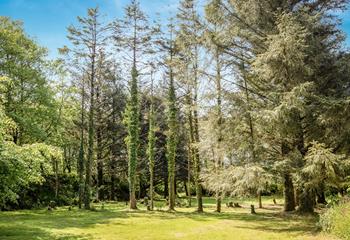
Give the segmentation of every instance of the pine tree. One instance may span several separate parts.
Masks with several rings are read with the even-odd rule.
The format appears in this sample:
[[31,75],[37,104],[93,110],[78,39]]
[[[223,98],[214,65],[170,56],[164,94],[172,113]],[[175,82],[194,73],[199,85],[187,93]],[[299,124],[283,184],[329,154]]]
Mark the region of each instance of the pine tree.
[[167,150],[168,172],[168,185],[169,197],[169,210],[175,210],[175,199],[176,195],[175,190],[175,164],[177,144],[178,139],[177,138],[177,117],[176,96],[174,82],[173,63],[173,59],[175,52],[175,48],[173,38],[174,25],[171,23],[169,27],[170,28],[169,49],[168,69],[169,78],[168,103],[168,118],[167,122],[168,126],[167,139]]
[[[248,100],[259,106],[255,123],[254,134],[251,130],[251,143],[255,143],[254,150],[257,146],[256,141],[257,131],[259,135],[259,141],[263,141],[265,145],[259,146],[265,150],[259,152],[259,158],[267,160],[262,165],[273,165],[279,173],[284,184],[285,206],[285,211],[295,210],[294,195],[294,186],[300,194],[300,210],[304,212],[313,212],[314,189],[305,187],[309,181],[305,179],[297,184],[296,179],[302,179],[299,175],[304,167],[305,157],[312,141],[321,137],[323,133],[322,127],[318,128],[318,121],[315,113],[322,104],[310,104],[319,97],[328,102],[331,93],[324,88],[333,78],[324,72],[324,65],[328,68],[327,72],[337,72],[333,59],[340,55],[337,51],[341,39],[337,36],[339,32],[333,18],[323,10],[336,10],[344,7],[344,1],[319,1],[291,2],[271,1],[267,2],[212,0],[207,8],[207,13],[214,19],[218,20],[223,30],[220,41],[215,41],[217,45],[223,48],[223,52],[232,58],[232,63],[238,67],[242,63],[246,66],[244,79],[249,83],[242,89],[248,90],[254,94],[254,98],[249,96]],[[279,146],[278,150],[271,146]],[[335,87],[330,84],[330,88]]]
[[85,168],[86,172],[85,175],[84,206],[86,209],[90,209],[91,193],[91,180],[92,168],[94,153],[94,131],[95,125],[94,121],[95,111],[95,87],[96,81],[97,61],[99,50],[104,46],[107,37],[105,34],[108,29],[108,25],[101,23],[99,19],[99,10],[97,7],[88,9],[87,13],[87,17],[78,17],[79,26],[71,26],[67,29],[69,33],[68,38],[76,47],[69,50],[75,55],[73,57],[80,60],[84,63],[83,70],[83,74],[87,76],[89,88],[89,102],[88,125],[88,150]]
[[149,122],[148,143],[148,147],[147,152],[149,160],[150,186],[149,190],[150,204],[150,209],[153,210],[154,206],[154,185],[153,187],[154,181],[154,175],[155,155],[155,144],[156,140],[155,131],[155,127],[154,100],[153,91],[154,86],[153,77],[153,68],[151,71],[151,101],[149,113]]
[[84,181],[85,183],[84,174],[85,156],[84,143],[84,136],[85,116],[85,86],[84,77],[82,77],[81,88],[81,110],[80,108],[81,113],[80,140],[80,144],[78,160],[78,165],[79,185],[79,198],[78,202],[79,208],[81,208],[83,200],[84,194]]
[[177,17],[179,21],[180,28],[177,34],[177,41],[180,54],[184,56],[185,60],[189,65],[188,83],[191,88],[189,93],[190,95],[189,102],[192,112],[190,115],[190,131],[194,131],[190,134],[193,162],[194,174],[197,202],[197,208],[198,212],[203,212],[202,191],[202,187],[200,181],[200,171],[201,167],[200,156],[198,146],[200,141],[199,130],[198,102],[199,68],[199,58],[200,36],[200,31],[199,16],[196,11],[195,6],[195,0],[184,0],[180,2],[179,14],[178,12]]
[[135,193],[136,189],[135,183],[136,179],[136,173],[138,161],[139,142],[140,142],[139,136],[140,126],[139,119],[140,115],[139,98],[139,89],[138,82],[139,74],[138,65],[140,61],[139,57],[147,51],[149,47],[151,35],[151,29],[149,26],[147,18],[140,8],[140,3],[136,0],[131,0],[131,2],[125,9],[125,16],[124,20],[115,22],[115,32],[114,37],[116,45],[120,51],[131,51],[131,67],[130,94],[125,115],[125,124],[127,125],[128,135],[126,141],[128,148],[129,167],[128,168],[129,191],[130,197],[130,209],[137,209]]

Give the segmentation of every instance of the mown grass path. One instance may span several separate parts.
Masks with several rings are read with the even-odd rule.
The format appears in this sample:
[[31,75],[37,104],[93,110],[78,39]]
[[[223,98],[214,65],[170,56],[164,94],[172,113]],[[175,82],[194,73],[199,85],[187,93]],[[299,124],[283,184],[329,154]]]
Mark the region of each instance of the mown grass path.
[[257,209],[257,214],[252,216],[249,212],[249,205],[243,204],[243,208],[231,209],[223,208],[223,213],[214,213],[213,205],[206,204],[205,213],[201,214],[195,213],[193,208],[177,208],[177,212],[167,212],[162,210],[150,212],[143,209],[136,211],[127,210],[124,203],[110,203],[104,205],[104,209],[96,204],[96,211],[89,211],[74,209],[70,211],[65,207],[53,211],[41,210],[28,210],[9,212],[0,212],[0,240],[59,239],[104,239],[113,240],[138,239],[142,240],[197,239],[235,239],[239,240],[290,239],[310,240],[335,239],[318,231],[316,216],[299,216],[295,214],[285,214],[281,212],[281,206],[268,205],[263,209]]

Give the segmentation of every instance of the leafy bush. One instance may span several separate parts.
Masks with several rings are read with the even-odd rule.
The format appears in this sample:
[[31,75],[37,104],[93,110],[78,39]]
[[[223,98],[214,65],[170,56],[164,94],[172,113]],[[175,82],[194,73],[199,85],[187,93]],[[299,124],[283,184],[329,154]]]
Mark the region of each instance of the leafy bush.
[[43,181],[39,183],[31,183],[25,186],[23,186],[19,189],[18,194],[16,201],[10,201],[6,202],[6,208],[3,208],[8,210],[17,209],[26,209],[46,207],[53,202],[58,206],[66,205],[70,205],[74,204],[74,200],[77,196],[78,190],[78,179],[76,174],[63,173],[58,175],[58,193],[56,198],[55,193],[55,184],[56,182],[54,174],[46,175],[43,176]]
[[321,215],[320,220],[320,226],[321,224],[323,230],[339,237],[342,239],[350,240],[350,203],[349,199],[344,200],[344,199],[337,205],[335,205],[329,209],[323,214]]

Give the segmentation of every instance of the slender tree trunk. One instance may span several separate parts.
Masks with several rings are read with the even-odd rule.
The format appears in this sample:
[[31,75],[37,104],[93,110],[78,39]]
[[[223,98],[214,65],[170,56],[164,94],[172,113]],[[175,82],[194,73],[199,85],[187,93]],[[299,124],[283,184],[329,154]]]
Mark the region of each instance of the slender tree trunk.
[[150,210],[153,210],[154,206],[154,196],[153,198],[154,190],[154,185],[153,187],[154,181],[154,175],[155,149],[155,143],[156,139],[155,134],[155,126],[154,111],[154,107],[153,86],[153,68],[151,71],[151,103],[149,115],[149,123],[148,144],[148,154],[149,162],[150,182],[149,194],[150,200]]
[[168,199],[168,191],[169,193],[168,184],[168,174],[164,175],[163,181],[164,183],[164,192],[163,194],[165,199]]
[[191,203],[191,167],[192,151],[191,144],[189,141],[188,152],[189,157],[188,155],[187,170],[188,173],[187,178],[187,188],[186,186],[188,201],[188,205],[190,208],[192,204]]
[[[115,173],[115,164],[116,163],[112,162],[111,171],[111,192],[110,197],[112,201],[115,201],[116,200],[115,193],[116,189],[115,188],[115,180],[116,182]],[[112,161],[114,161],[113,159]]]
[[152,173],[150,175],[150,191],[149,189],[150,193],[149,191],[150,197],[150,209],[153,210],[154,208],[154,185],[153,187],[154,182],[153,184],[154,174],[152,170]]
[[133,51],[132,49],[133,55],[133,65],[131,75],[132,79],[131,88],[130,117],[129,136],[129,164],[128,168],[129,188],[130,205],[130,209],[137,209],[137,204],[135,190],[136,173],[137,165],[138,154],[139,140],[139,124],[138,120],[139,116],[138,100],[138,81],[137,58],[136,54],[137,48],[137,20],[134,16],[133,21],[134,21],[133,26]]
[[199,212],[203,212],[202,190],[202,187],[200,179],[200,168],[201,170],[200,161],[200,156],[198,146],[200,141],[199,134],[199,130],[198,109],[198,74],[197,69],[198,71],[197,60],[198,51],[196,48],[196,63],[194,69],[195,69],[194,92],[194,101],[193,99],[194,107],[193,113],[194,123],[194,135],[196,147],[195,148],[195,176],[196,184],[197,206],[197,211]]
[[129,160],[128,169],[129,187],[130,209],[137,209],[136,193],[135,192],[136,173],[138,153],[138,146],[139,142],[138,135],[138,108],[134,106],[138,105],[137,90],[137,78],[136,61],[132,71],[132,82],[133,80],[132,86],[133,90],[132,95],[137,95],[130,98],[135,103],[129,103],[133,106],[131,108],[129,128],[130,128],[129,138]]
[[262,205],[262,200],[261,191],[258,191],[258,200],[259,208],[260,208],[264,207]]
[[184,179],[184,183],[183,181],[186,197],[188,197],[189,196],[188,187],[187,188],[187,183]]
[[[186,96],[187,106],[187,117],[189,130],[188,131],[188,155],[187,168],[188,174],[187,176],[188,202],[190,208],[192,204],[191,194],[192,196],[191,189],[191,162],[193,162],[194,158],[194,149],[193,145],[194,141],[193,124],[192,113],[192,99],[191,90],[188,90],[187,97]],[[187,68],[186,73],[189,72]]]
[[86,171],[85,188],[84,209],[90,209],[91,193],[91,171],[93,158],[94,146],[94,116],[95,104],[94,100],[95,96],[95,78],[96,72],[95,68],[96,56],[96,41],[97,35],[96,37],[97,22],[96,15],[94,15],[94,20],[92,33],[93,37],[91,61],[90,85],[90,101],[89,118],[88,141],[88,153],[86,165]]
[[169,79],[170,80],[169,87],[169,91],[168,100],[169,104],[168,108],[168,125],[167,148],[168,172],[169,206],[169,210],[175,210],[175,201],[176,195],[175,191],[176,191],[175,187],[176,182],[175,181],[176,176],[175,167],[176,154],[177,144],[177,122],[176,124],[177,119],[176,98],[174,82],[174,76],[172,66],[172,60],[174,55],[173,42],[173,27],[171,24],[170,31],[170,50]]
[[53,158],[54,165],[55,179],[55,199],[57,199],[58,195],[59,188],[59,184],[58,169],[58,160],[55,158]]
[[253,122],[250,111],[251,111],[251,107],[249,95],[247,81],[246,77],[244,75],[244,82],[245,90],[247,105],[247,116],[249,128],[250,144],[251,151],[252,157],[252,161],[254,162],[256,161],[255,148],[254,133]]
[[[110,166],[111,182],[111,195],[110,193],[111,200],[115,201],[116,199],[115,193],[116,189],[116,169],[118,154],[118,150],[115,145],[112,144],[110,147],[110,151],[112,155],[111,157],[112,157]],[[118,111],[116,98],[117,92],[118,91],[114,90],[113,96],[112,99],[112,124],[113,128],[112,128],[114,132],[117,131],[115,127],[117,123],[117,111]],[[113,143],[115,143],[119,140],[117,138],[116,133],[112,135]],[[116,80],[114,77],[113,82],[114,89],[117,87]]]
[[294,192],[295,198],[295,206],[299,206],[300,202],[300,192],[301,192],[299,188],[295,188],[295,194]]
[[[216,46],[215,50],[216,66],[216,84],[217,116],[217,148],[215,166],[215,172],[218,173],[222,168],[222,159],[221,146],[223,138],[222,129],[222,123],[223,119],[222,114],[222,96],[221,75],[221,69],[220,54],[219,47]],[[216,211],[220,213],[221,211],[221,195],[219,191],[216,191]]]
[[81,120],[80,145],[78,163],[79,186],[79,197],[78,204],[79,208],[81,208],[84,195],[84,181],[85,183],[84,174],[84,134],[85,116],[84,112],[85,98],[85,87],[84,82],[82,79],[82,83],[81,102]]
[[103,200],[103,193],[102,189],[103,183],[103,169],[102,148],[102,126],[101,115],[102,115],[100,110],[101,106],[100,92],[100,88],[99,85],[96,89],[97,110],[97,114],[96,115],[97,119],[96,134],[96,148],[97,154],[96,152],[97,160],[97,201]]

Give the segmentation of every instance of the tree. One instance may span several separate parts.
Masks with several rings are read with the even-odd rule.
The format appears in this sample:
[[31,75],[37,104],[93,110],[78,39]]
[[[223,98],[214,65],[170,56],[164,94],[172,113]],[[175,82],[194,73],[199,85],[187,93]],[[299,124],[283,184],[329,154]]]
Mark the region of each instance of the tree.
[[[136,0],[131,0],[130,4],[125,9],[125,16],[124,20],[115,22],[115,31],[114,38],[116,46],[121,51],[128,51],[132,53],[130,55],[126,53],[127,58],[131,63],[131,79],[129,83],[130,89],[130,96],[125,114],[125,124],[127,125],[128,133],[126,140],[128,148],[129,166],[128,175],[130,199],[130,209],[137,209],[135,191],[136,172],[138,161],[138,154],[140,141],[139,137],[140,125],[139,120],[140,116],[139,99],[139,92],[138,79],[140,74],[138,69],[140,62],[140,57],[148,52],[151,38],[152,30],[149,26],[147,18],[140,8],[140,3]],[[131,59],[127,57],[131,55]]]
[[179,21],[180,28],[177,34],[177,40],[179,51],[183,58],[189,66],[187,84],[190,86],[188,104],[190,104],[191,112],[189,116],[190,134],[192,154],[194,166],[194,176],[197,200],[197,208],[198,212],[203,212],[202,193],[202,188],[199,175],[200,175],[201,164],[198,146],[200,141],[199,130],[198,101],[199,70],[199,58],[200,36],[200,32],[199,16],[196,11],[195,6],[195,1],[191,0],[184,0],[180,2],[179,14],[178,12],[177,17]]
[[155,125],[154,106],[153,87],[154,89],[153,83],[154,85],[153,78],[153,68],[151,71],[151,103],[149,113],[149,122],[148,143],[148,147],[147,152],[149,160],[150,183],[149,195],[150,199],[150,209],[153,210],[154,206],[154,196],[153,198],[154,192],[154,175],[155,155],[155,143],[156,139],[155,134]]
[[[269,1],[265,3],[215,0],[210,2],[207,8],[207,13],[211,19],[217,20],[223,30],[220,38],[213,41],[223,49],[223,53],[231,57],[233,64],[247,83],[243,88],[255,96],[249,98],[250,106],[255,105],[255,135],[259,134],[260,146],[254,141],[254,149],[260,148],[259,159],[266,159],[260,163],[263,167],[272,166],[272,172],[279,173],[284,183],[285,201],[285,211],[295,210],[294,193],[297,173],[305,167],[303,160],[307,153],[311,142],[321,136],[323,131],[312,127],[318,125],[316,118],[317,107],[312,102],[319,97],[326,101],[330,100],[331,92],[324,93],[324,86],[328,84],[329,88],[334,88],[329,77],[323,70],[325,66],[336,75],[337,67],[333,64],[336,57],[341,55],[337,50],[341,39],[333,17],[326,11],[344,8],[344,1],[319,1],[291,2]],[[297,189],[306,197],[299,200],[311,203],[314,195],[309,191],[298,184]],[[310,203],[308,209],[302,207],[301,211],[310,212],[314,209]],[[273,146],[281,146],[277,149]],[[239,68],[242,63],[244,67]]]
[[173,62],[173,58],[175,53],[175,48],[173,38],[173,31],[174,25],[173,27],[172,22],[169,27],[170,34],[169,43],[169,48],[168,69],[169,79],[168,100],[167,98],[168,104],[168,108],[167,112],[168,118],[167,122],[168,126],[167,137],[167,150],[168,172],[168,182],[169,188],[168,186],[169,196],[169,210],[174,210],[175,206],[175,199],[176,195],[175,190],[175,164],[177,144],[177,117],[176,96],[174,82],[173,65],[172,67]]
[[2,63],[0,67],[0,75],[11,79],[11,81],[1,83],[7,86],[0,95],[6,99],[4,106],[5,114],[15,122],[17,126],[11,134],[12,140],[15,144],[20,145],[46,141],[55,128],[58,119],[57,104],[54,98],[54,94],[49,83],[47,74],[51,69],[51,63],[46,60],[47,51],[26,35],[20,22],[12,20],[6,17],[0,17],[0,40],[2,43],[0,49],[0,60]]
[[223,171],[212,173],[207,173],[202,176],[205,185],[210,191],[223,193],[223,195],[228,194],[233,197],[234,196],[238,197],[247,196],[253,196],[258,197],[258,202],[259,208],[262,208],[261,192],[267,189],[267,187],[271,184],[272,176],[259,166],[249,165],[251,166],[232,166],[222,170]]
[[91,193],[91,181],[92,167],[94,155],[94,142],[95,136],[94,131],[95,125],[94,121],[95,115],[95,92],[97,65],[98,54],[102,50],[107,38],[105,34],[110,27],[100,22],[99,16],[100,16],[98,7],[88,9],[87,13],[87,17],[78,17],[79,27],[72,26],[68,27],[69,36],[67,36],[76,48],[66,50],[72,51],[74,55],[73,57],[82,61],[84,65],[82,69],[88,80],[89,90],[89,102],[88,125],[88,152],[85,167],[86,173],[85,173],[84,206],[86,209],[90,209]]

